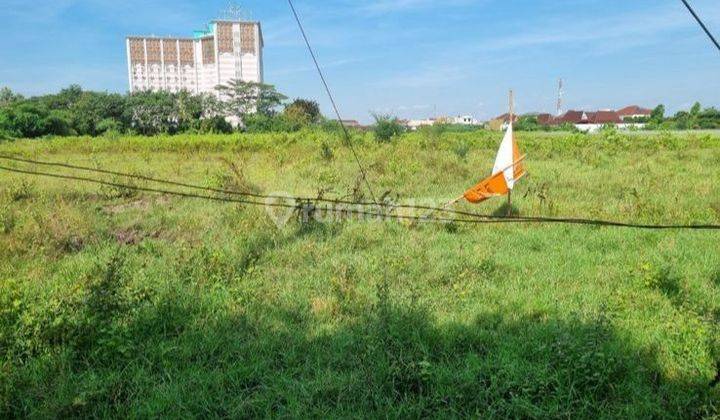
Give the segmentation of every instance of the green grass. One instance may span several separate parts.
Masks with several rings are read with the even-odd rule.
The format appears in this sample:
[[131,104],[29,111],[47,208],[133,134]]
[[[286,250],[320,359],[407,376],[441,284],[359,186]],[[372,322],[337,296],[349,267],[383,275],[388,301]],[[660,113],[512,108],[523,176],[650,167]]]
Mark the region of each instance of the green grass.
[[[720,389],[709,388],[720,360],[720,233],[705,231],[647,231],[552,225],[430,225],[350,220],[333,223],[289,224],[279,230],[262,208],[139,193],[126,189],[0,173],[0,417],[507,417],[712,418],[720,415]],[[518,135],[530,173],[513,196],[521,215],[592,217],[652,223],[720,223],[720,137],[716,134],[608,133],[595,136],[540,133]],[[0,152],[222,187],[358,198],[362,185],[352,157],[337,135],[309,131],[298,134],[54,139],[1,143]],[[354,140],[378,192],[422,203],[442,203],[458,195],[489,172],[501,133],[411,133],[389,144],[376,144],[370,135],[356,135]],[[504,201],[498,200],[466,208],[492,214]]]

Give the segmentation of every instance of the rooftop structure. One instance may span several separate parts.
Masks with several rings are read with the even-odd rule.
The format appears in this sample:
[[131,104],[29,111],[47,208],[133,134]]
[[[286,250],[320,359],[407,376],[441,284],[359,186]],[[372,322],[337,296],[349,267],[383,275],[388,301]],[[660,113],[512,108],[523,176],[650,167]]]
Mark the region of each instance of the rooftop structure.
[[645,118],[649,118],[652,114],[652,110],[634,105],[623,108],[618,111],[619,116],[623,119]]

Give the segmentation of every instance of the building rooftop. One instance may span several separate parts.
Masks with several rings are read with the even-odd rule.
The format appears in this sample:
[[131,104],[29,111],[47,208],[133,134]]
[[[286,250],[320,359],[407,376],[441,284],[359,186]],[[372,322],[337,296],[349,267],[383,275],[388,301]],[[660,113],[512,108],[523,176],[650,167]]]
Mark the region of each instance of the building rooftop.
[[[170,36],[142,35],[131,35],[126,37],[126,39],[153,39],[176,40],[197,40],[212,36],[215,32],[215,24],[220,23],[237,23],[254,24],[261,28],[261,23],[258,21],[231,20],[225,19],[212,20],[209,25],[204,29],[194,30],[192,36]],[[260,33],[261,41],[263,40],[262,29]]]
[[631,105],[626,107],[619,110],[618,113],[621,117],[637,115],[645,115],[649,116],[652,114],[652,110],[635,105]]

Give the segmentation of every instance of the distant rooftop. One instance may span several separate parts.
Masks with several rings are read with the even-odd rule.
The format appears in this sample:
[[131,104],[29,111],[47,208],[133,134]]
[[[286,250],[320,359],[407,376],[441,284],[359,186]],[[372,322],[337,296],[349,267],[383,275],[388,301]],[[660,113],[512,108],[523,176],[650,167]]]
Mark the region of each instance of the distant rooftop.
[[150,38],[154,39],[187,40],[196,40],[211,36],[215,33],[216,25],[218,23],[247,23],[260,25],[260,22],[256,21],[223,19],[213,20],[203,29],[194,30],[192,37],[184,36],[174,36],[170,35],[166,36],[146,35],[131,35],[126,38],[131,39],[145,39]]

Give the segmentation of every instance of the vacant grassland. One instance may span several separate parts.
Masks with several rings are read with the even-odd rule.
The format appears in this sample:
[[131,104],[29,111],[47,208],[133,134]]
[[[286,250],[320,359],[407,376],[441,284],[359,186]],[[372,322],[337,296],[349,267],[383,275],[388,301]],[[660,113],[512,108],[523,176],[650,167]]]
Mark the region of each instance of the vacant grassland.
[[[720,231],[658,231],[553,225],[497,225],[417,224],[355,220],[306,224],[292,220],[281,226],[261,207],[140,193],[131,189],[25,176],[0,170],[0,417],[411,417],[714,418],[720,414],[720,389],[711,387],[720,357]],[[598,135],[518,134],[531,175],[519,184],[513,200],[520,215],[571,216],[654,223],[720,223],[720,137],[716,134],[623,134],[609,132]],[[298,134],[54,139],[0,143],[0,152],[230,189],[361,198],[363,189],[355,162],[337,134],[309,131]],[[489,172],[502,134],[425,132],[409,134],[388,144],[377,144],[370,135],[356,134],[354,140],[378,193],[399,201],[442,203],[458,195]],[[84,175],[88,173],[0,161],[1,166]],[[503,199],[476,206],[457,206],[487,213],[498,211]],[[104,176],[107,181],[130,182],[117,177]],[[131,185],[153,186],[136,180]]]

